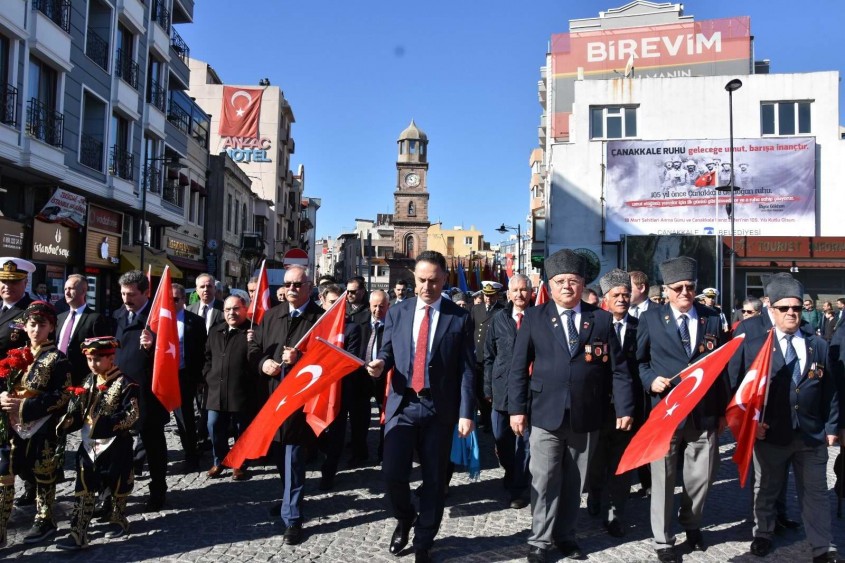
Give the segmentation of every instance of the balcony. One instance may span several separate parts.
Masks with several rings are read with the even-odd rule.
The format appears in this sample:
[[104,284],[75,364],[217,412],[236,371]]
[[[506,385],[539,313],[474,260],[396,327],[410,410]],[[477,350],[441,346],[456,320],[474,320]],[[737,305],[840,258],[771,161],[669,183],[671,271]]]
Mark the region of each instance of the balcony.
[[113,146],[111,150],[109,173],[125,180],[130,181],[134,180],[134,155],[118,146]]
[[33,8],[41,13],[67,33],[70,33],[70,20],[71,0],[33,0]]
[[171,48],[180,60],[187,65],[190,57],[190,50],[186,42],[180,36],[175,29],[171,29]]
[[172,11],[172,23],[176,24],[183,23],[193,23],[194,7],[194,0],[174,0]]
[[162,202],[165,202],[175,206],[181,209],[184,207],[184,188],[177,182],[168,182],[164,187],[162,195]]
[[165,88],[156,80],[152,80],[148,86],[147,102],[155,107],[164,113],[166,108],[167,92]]
[[17,126],[17,107],[18,89],[8,84],[4,84],[0,86],[0,122],[14,127]]
[[63,115],[44,104],[36,98],[32,98],[28,103],[27,114],[27,126],[26,130],[29,135],[52,146],[62,148],[63,132]]
[[144,175],[144,186],[147,191],[157,194],[161,193],[162,177],[161,169],[151,164],[145,168]]
[[109,45],[107,41],[101,37],[89,27],[86,40],[86,55],[98,65],[108,72]]
[[[175,28],[171,28],[170,47],[170,65],[169,69],[171,74],[170,88],[187,90],[189,86],[190,76],[190,71],[188,65],[188,61],[190,54],[190,50],[188,46],[177,32]],[[175,76],[176,80],[172,80]]]
[[152,12],[151,16],[152,20],[158,24],[165,33],[169,35],[171,30],[170,23],[170,13],[165,4],[165,0],[154,0],[152,7]]
[[124,53],[122,49],[118,49],[116,58],[115,71],[116,75],[120,78],[135,90],[138,90],[139,65]]
[[175,127],[187,135],[191,133],[190,115],[180,106],[172,101],[169,105],[169,110],[167,116],[167,120]]
[[82,133],[80,141],[80,147],[79,162],[84,165],[97,171],[102,173],[103,163],[103,142],[95,137]]

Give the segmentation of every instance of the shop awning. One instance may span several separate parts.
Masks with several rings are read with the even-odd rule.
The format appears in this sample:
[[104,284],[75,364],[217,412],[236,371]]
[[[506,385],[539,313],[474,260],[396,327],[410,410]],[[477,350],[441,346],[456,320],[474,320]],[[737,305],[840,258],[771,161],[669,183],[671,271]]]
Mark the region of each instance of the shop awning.
[[140,270],[146,273],[148,265],[152,265],[152,276],[159,277],[162,275],[165,266],[169,266],[172,279],[183,279],[183,272],[173,262],[169,260],[167,254],[162,251],[153,251],[149,249],[145,249],[144,254],[144,263],[142,268],[140,257],[140,248],[136,248],[128,249],[124,248],[121,254],[120,269],[121,273],[135,269]]
[[174,256],[168,256],[168,259],[174,264],[180,268],[201,273],[207,271],[208,268],[206,262],[185,258]]
[[775,268],[787,269],[793,266],[800,268],[813,269],[845,269],[845,260],[841,261],[812,261],[802,260],[790,261],[784,260],[736,259],[736,267],[747,268],[760,268],[764,269]]

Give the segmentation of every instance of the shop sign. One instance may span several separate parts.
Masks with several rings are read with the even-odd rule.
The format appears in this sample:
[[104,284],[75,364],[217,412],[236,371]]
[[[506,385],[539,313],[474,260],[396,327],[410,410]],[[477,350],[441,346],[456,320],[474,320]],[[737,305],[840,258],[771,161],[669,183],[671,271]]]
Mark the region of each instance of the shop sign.
[[167,244],[167,248],[171,250],[171,255],[185,258],[194,259],[201,254],[201,250],[199,246],[195,245],[169,237]]
[[48,223],[34,219],[32,256],[33,260],[47,262],[67,264],[74,263],[78,260],[76,253],[76,243],[77,231],[57,223]]
[[123,214],[100,207],[90,203],[88,214],[88,228],[92,230],[120,235],[122,234],[123,222]]
[[24,244],[24,224],[19,222],[9,220],[0,217],[0,255],[12,257],[22,257]]
[[228,260],[227,263],[226,274],[229,276],[240,277],[241,273],[241,266],[240,262]]

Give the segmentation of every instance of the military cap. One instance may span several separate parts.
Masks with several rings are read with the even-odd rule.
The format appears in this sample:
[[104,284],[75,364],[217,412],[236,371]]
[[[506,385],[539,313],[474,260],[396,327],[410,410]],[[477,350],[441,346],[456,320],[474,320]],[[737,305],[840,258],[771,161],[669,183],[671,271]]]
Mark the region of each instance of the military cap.
[[12,257],[0,257],[0,281],[16,281],[26,279],[29,274],[35,271],[36,268],[34,264],[26,260]]
[[669,285],[681,281],[690,280],[694,281],[697,280],[697,263],[695,259],[683,256],[665,261],[659,265],[659,268],[664,285]]
[[544,263],[547,276],[551,279],[561,274],[575,274],[586,279],[586,273],[587,263],[585,258],[581,255],[569,249],[562,249],[549,256]]
[[782,299],[794,297],[800,300],[804,299],[804,287],[799,281],[789,276],[774,275],[766,287],[766,292],[771,305],[773,305]]

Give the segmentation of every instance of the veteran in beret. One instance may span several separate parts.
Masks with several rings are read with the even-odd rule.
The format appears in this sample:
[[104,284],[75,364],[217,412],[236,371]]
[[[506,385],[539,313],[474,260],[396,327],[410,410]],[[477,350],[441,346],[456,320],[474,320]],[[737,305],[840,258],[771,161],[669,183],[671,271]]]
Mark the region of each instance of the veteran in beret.
[[[527,309],[516,337],[508,383],[508,407],[511,428],[517,436],[523,436],[530,425],[532,530],[528,539],[528,562],[539,563],[546,561],[547,551],[554,546],[567,558],[582,558],[585,554],[575,540],[576,519],[588,471],[588,462],[595,448],[598,435],[611,400],[611,389],[616,413],[615,427],[626,431],[631,428],[634,413],[631,378],[610,313],[582,301],[587,265],[584,257],[565,248],[553,254],[544,263],[549,280],[551,300],[545,304]],[[533,372],[529,378],[529,366],[533,361]]]

